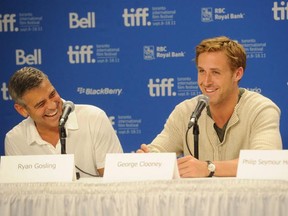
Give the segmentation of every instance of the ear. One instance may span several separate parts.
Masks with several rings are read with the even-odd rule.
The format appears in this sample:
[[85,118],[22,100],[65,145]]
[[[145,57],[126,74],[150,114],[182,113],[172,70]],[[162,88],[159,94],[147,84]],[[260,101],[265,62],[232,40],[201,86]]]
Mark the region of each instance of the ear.
[[15,103],[14,106],[14,107],[18,113],[24,117],[25,118],[26,118],[30,115],[29,114],[24,106],[23,106],[19,104]]
[[235,74],[235,81],[238,82],[242,79],[244,72],[244,71],[243,67],[238,67],[240,68],[236,69]]

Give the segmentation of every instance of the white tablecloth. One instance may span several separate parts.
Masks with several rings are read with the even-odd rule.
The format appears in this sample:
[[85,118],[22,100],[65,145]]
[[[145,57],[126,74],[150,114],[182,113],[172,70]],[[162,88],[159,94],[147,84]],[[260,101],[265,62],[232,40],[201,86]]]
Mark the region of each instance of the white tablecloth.
[[36,216],[51,215],[49,216],[62,215],[88,216],[95,215],[121,215],[125,216],[132,215],[158,215],[172,216],[193,215],[245,216],[249,215],[274,216],[288,215],[288,181],[272,180],[248,180],[231,178],[184,179],[161,181],[125,182],[105,182],[101,178],[83,179],[70,183],[0,183],[0,216],[13,215],[19,215]]

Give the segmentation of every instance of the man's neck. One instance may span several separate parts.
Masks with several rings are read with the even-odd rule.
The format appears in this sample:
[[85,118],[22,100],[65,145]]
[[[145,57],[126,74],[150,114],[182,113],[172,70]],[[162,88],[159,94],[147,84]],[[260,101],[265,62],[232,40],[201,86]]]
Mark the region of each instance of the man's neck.
[[239,91],[237,91],[227,100],[224,102],[220,104],[214,105],[209,106],[211,114],[212,117],[216,124],[219,128],[223,128],[224,125],[228,122],[234,111],[234,109],[238,102],[239,98]]
[[58,127],[44,128],[46,129],[40,128],[36,126],[38,132],[42,139],[49,143],[55,147],[57,144],[59,140],[59,131]]

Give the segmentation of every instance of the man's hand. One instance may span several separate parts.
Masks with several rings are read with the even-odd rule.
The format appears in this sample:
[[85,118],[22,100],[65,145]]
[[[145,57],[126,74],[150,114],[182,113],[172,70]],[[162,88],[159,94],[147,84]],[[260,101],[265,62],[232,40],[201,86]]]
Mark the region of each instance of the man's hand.
[[147,145],[146,144],[142,144],[140,148],[140,149],[137,150],[136,153],[149,153],[149,150]]
[[177,159],[179,160],[177,160],[179,172],[180,177],[184,178],[199,177],[206,177],[210,174],[209,173],[207,166],[207,162],[198,160],[192,156],[190,155]]

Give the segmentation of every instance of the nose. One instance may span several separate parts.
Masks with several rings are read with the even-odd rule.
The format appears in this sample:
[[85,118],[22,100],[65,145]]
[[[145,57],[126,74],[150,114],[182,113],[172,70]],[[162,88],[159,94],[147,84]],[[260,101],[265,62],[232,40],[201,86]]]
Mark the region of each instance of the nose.
[[202,78],[204,78],[202,80],[204,85],[206,86],[212,83],[212,77],[210,73],[205,73],[205,76],[204,74]]

